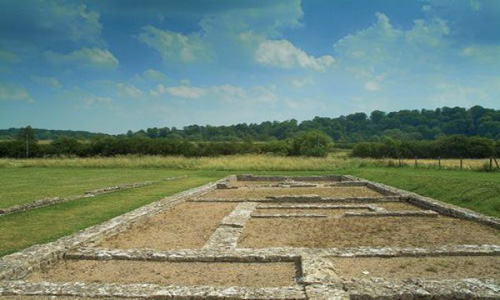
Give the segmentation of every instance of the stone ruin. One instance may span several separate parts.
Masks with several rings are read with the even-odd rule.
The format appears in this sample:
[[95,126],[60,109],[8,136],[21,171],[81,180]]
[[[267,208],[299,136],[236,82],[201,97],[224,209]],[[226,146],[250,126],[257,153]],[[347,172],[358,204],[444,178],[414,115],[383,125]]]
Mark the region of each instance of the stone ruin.
[[265,176],[239,175],[226,178],[152,203],[103,223],[47,244],[34,246],[0,259],[0,300],[23,299],[264,299],[500,299],[500,220],[402,190],[350,176]]

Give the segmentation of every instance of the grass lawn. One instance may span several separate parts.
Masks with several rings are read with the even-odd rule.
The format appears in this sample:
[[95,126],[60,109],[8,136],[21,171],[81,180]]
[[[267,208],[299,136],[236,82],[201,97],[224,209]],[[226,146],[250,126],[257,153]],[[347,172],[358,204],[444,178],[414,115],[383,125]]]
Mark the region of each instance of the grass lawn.
[[16,205],[32,202],[38,199],[57,196],[61,197],[82,194],[86,191],[115,185],[161,179],[169,177],[181,176],[187,173],[180,170],[150,169],[124,169],[120,170],[114,169],[62,168],[0,168],[0,208],[5,208]]
[[285,174],[294,175],[349,174],[408,190],[446,202],[469,208],[491,216],[500,217],[500,173],[485,173],[479,172],[425,169],[406,167],[374,167],[346,166],[332,170],[295,171],[285,170],[268,170],[264,165],[261,170],[232,170],[213,168],[200,170],[157,168],[121,168],[103,167],[99,168],[83,167],[38,167],[18,168],[12,167],[0,168],[0,183],[2,187],[0,194],[1,203],[22,203],[49,196],[64,196],[82,193],[86,190],[118,184],[144,181],[184,175],[189,177],[161,182],[148,186],[55,205],[34,210],[0,217],[0,256],[8,254],[36,244],[48,242],[93,225],[98,224],[124,213],[172,194],[219,179],[229,174],[251,173],[256,174]]
[[349,170],[350,174],[410,191],[442,201],[474,210],[484,214],[500,218],[500,172],[491,173],[464,171],[445,170],[423,169],[407,167],[401,168],[361,168]]
[[189,177],[165,182],[161,182],[145,187],[127,190],[75,201],[63,203],[34,210],[0,217],[0,256],[14,252],[32,245],[52,241],[90,226],[101,223],[114,217],[165,197],[182,191],[191,188],[202,185],[208,182],[218,180],[222,175],[204,172],[198,172]]

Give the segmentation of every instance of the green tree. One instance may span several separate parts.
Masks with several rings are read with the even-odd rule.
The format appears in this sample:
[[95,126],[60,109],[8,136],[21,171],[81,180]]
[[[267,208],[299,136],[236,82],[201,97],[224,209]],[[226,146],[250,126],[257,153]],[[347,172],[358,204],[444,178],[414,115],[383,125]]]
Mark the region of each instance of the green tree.
[[321,157],[325,157],[328,153],[332,151],[333,147],[333,141],[329,136],[322,132],[317,130],[313,130],[302,134],[295,138],[293,142],[293,147],[292,154],[295,155],[308,156]]
[[24,157],[29,158],[37,155],[38,149],[38,141],[36,137],[34,129],[29,125],[26,127],[20,129],[18,134],[16,138],[17,143],[17,157]]

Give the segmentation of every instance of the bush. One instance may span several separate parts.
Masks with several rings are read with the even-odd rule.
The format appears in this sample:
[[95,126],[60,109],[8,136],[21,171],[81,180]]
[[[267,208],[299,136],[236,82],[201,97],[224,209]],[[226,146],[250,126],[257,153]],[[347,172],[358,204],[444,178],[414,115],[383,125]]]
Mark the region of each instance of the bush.
[[327,135],[320,131],[309,131],[298,136],[293,142],[292,148],[291,155],[310,156],[317,157],[325,157],[328,153],[332,151],[333,147],[333,142],[331,138]]
[[400,143],[391,139],[385,140],[384,143],[361,143],[355,146],[351,156],[360,157],[364,157],[381,158],[385,157],[396,158],[400,157],[405,158],[411,158],[415,157],[424,158],[456,158],[460,157],[469,158],[487,158],[499,154],[499,146],[494,141],[480,137],[453,136],[444,137],[436,141],[405,141]]

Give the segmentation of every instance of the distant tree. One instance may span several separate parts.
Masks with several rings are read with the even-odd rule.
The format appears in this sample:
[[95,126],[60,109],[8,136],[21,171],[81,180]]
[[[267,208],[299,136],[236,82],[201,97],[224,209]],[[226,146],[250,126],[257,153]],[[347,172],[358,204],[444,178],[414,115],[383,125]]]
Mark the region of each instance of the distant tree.
[[331,138],[322,132],[317,130],[313,130],[302,134],[293,140],[293,147],[292,154],[295,155],[310,156],[321,157],[325,157],[328,153],[332,151],[333,147],[333,142]]
[[24,157],[29,158],[37,155],[38,149],[37,145],[38,141],[35,135],[35,131],[32,127],[28,125],[27,127],[20,129],[16,139],[17,143],[17,147],[18,157]]

